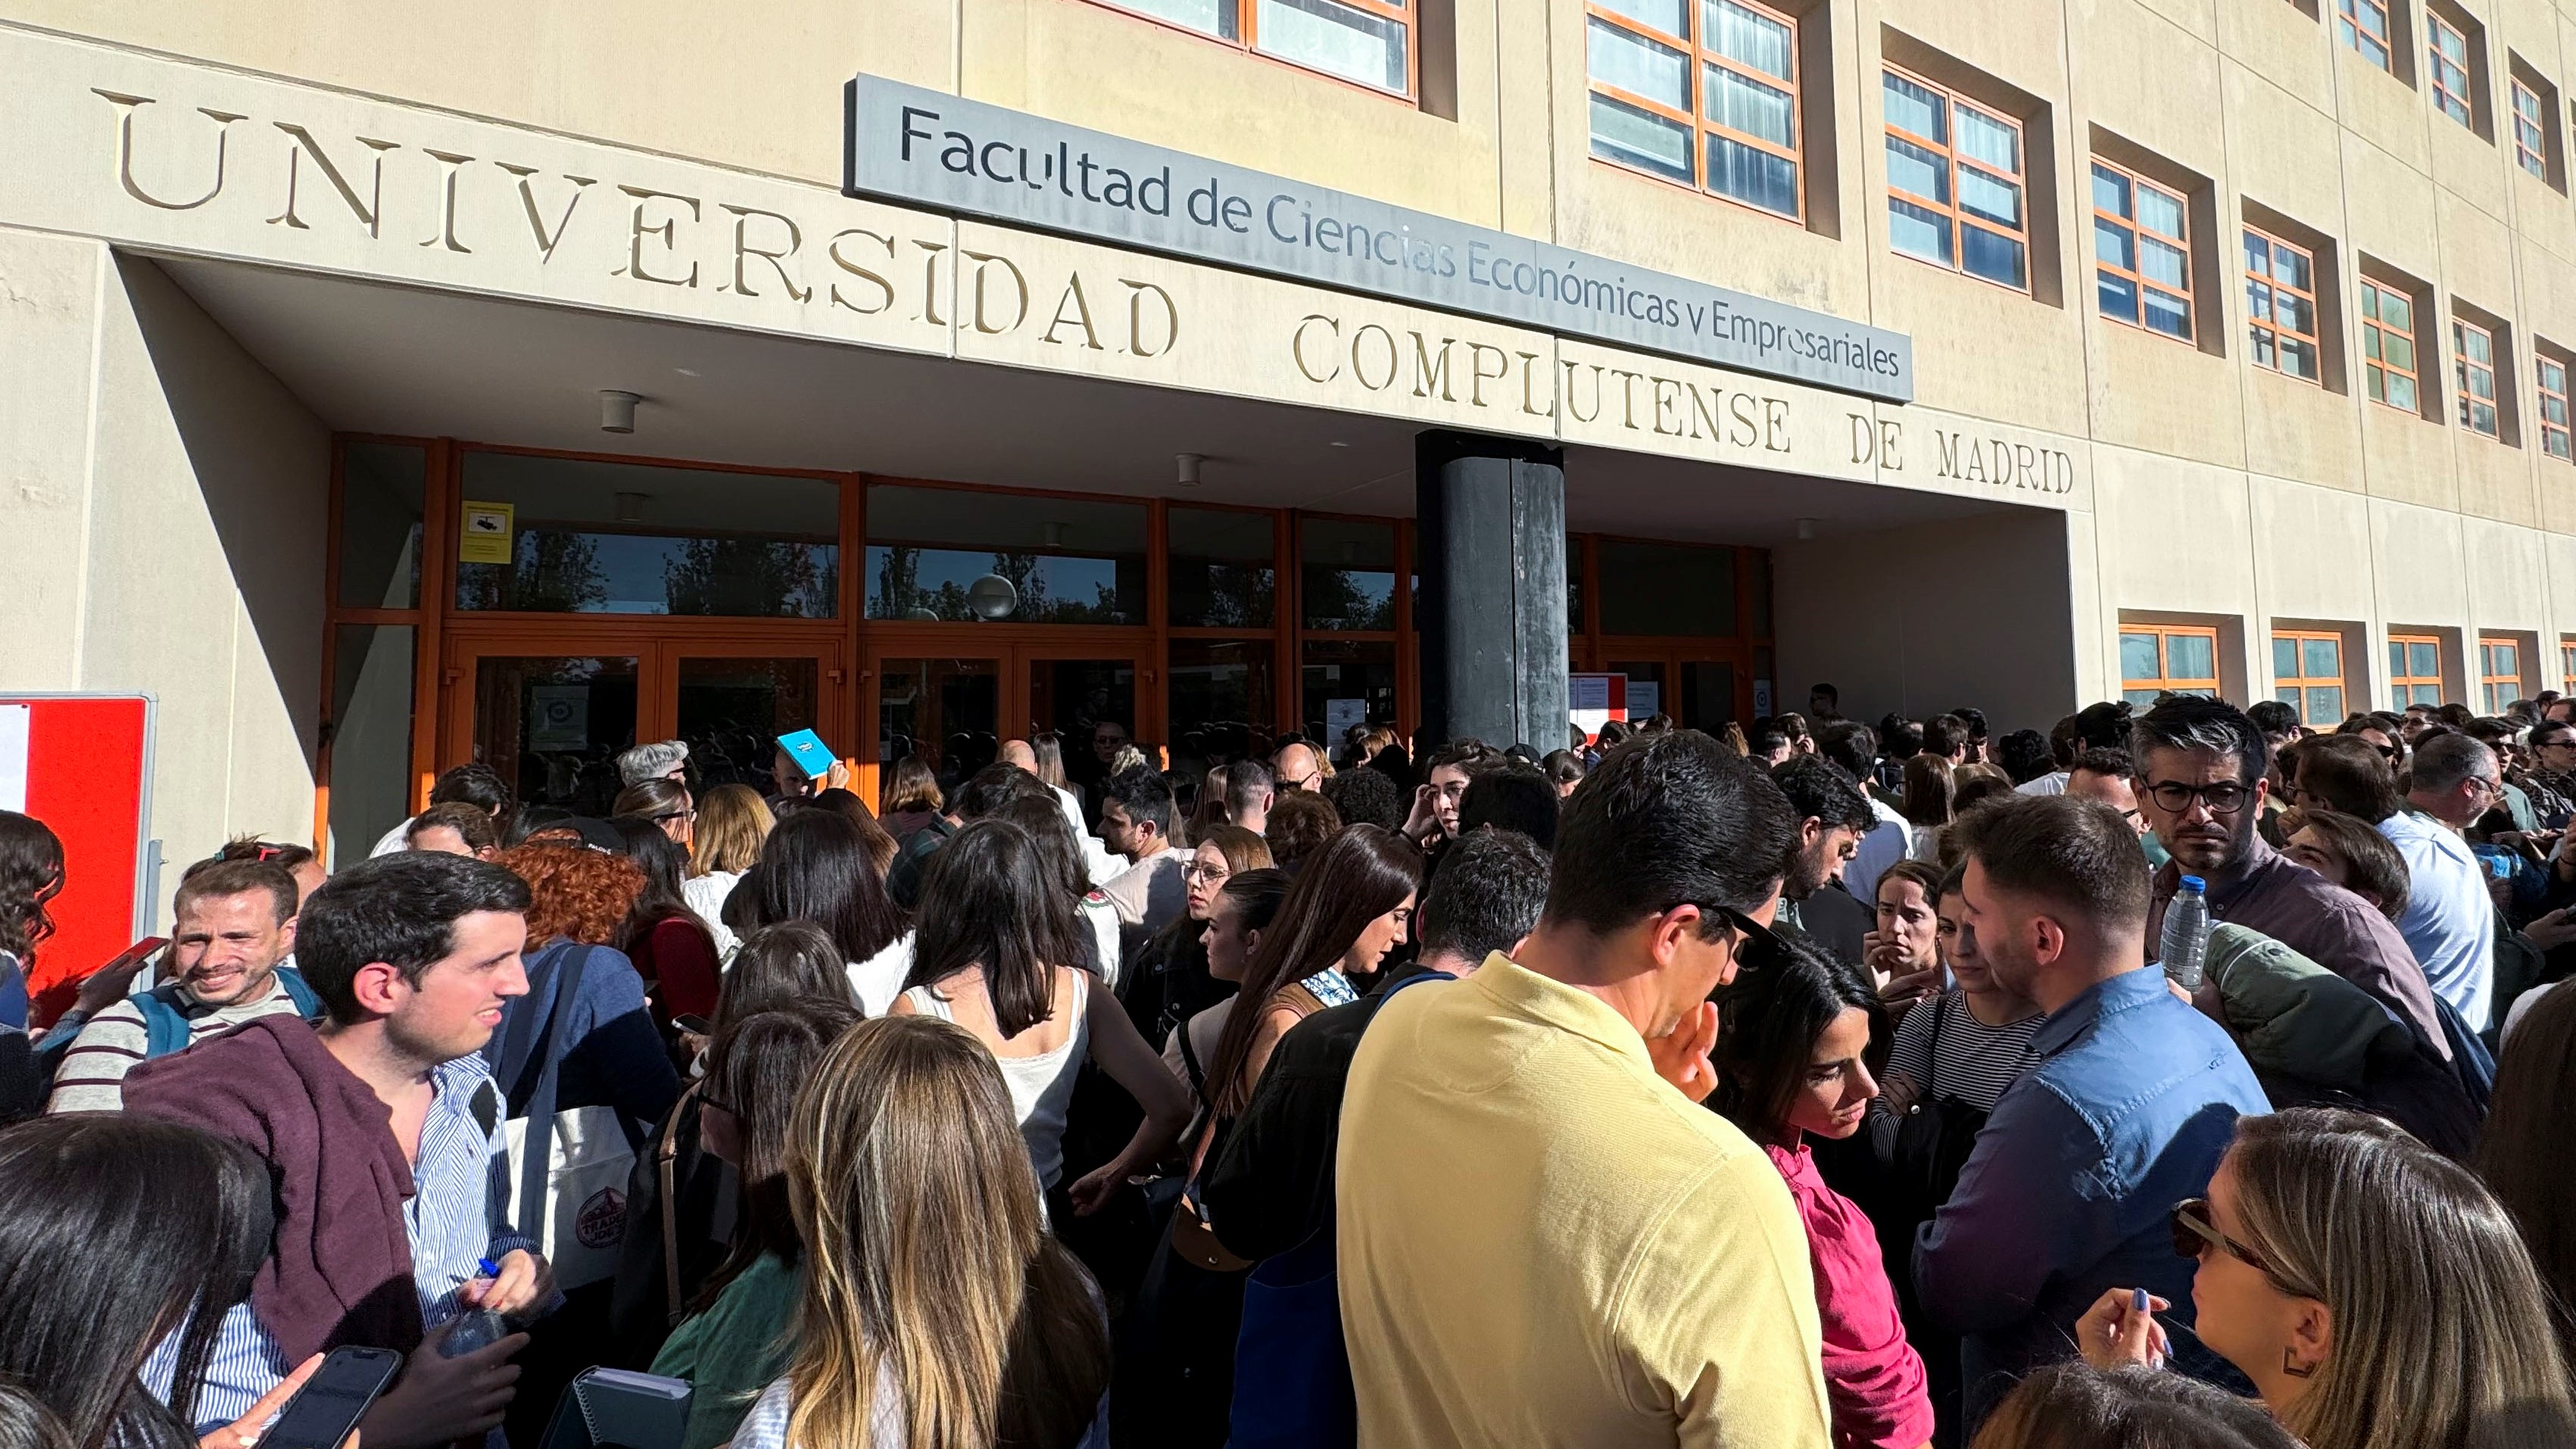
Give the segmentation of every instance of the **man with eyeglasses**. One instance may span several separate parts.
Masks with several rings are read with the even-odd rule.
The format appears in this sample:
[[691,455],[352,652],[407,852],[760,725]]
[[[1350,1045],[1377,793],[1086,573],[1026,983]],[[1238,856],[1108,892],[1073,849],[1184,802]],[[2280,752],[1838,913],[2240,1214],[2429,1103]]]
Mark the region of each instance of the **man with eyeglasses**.
[[[2074,1325],[2110,1287],[2142,1287],[2182,1309],[2190,1303],[2190,1268],[2171,1253],[2170,1204],[2205,1193],[2241,1115],[2271,1111],[2262,1087],[2226,1030],[2176,999],[2145,959],[2149,877],[2132,828],[2101,804],[2081,798],[2009,795],[1965,815],[1951,829],[1965,856],[1961,920],[1997,983],[2037,1003],[2047,1015],[2029,1041],[2036,1059],[1997,1102],[1960,1173],[1954,1193],[1918,1235],[1913,1268],[1920,1302],[1936,1327],[1961,1334],[1966,1427],[1971,1433],[2012,1379],[2072,1354]],[[2172,1366],[2220,1384],[2233,1379],[2218,1356],[2178,1330]]]
[[2464,833],[2502,799],[2503,783],[2496,755],[2487,745],[2465,734],[2450,732],[2425,737],[2417,747],[2407,790],[2407,808],[2441,823],[2456,833]]
[[[2213,918],[2273,937],[2366,991],[2399,1015],[2446,1062],[2451,1052],[2426,974],[2395,926],[2367,901],[2275,851],[2256,828],[2268,791],[2262,737],[2250,717],[2223,701],[2181,697],[2161,703],[2132,725],[2139,803],[2149,825],[2174,858],[2155,873],[2146,940],[2160,941],[2162,911],[2186,873],[2202,878]],[[2301,761],[2331,741],[2378,759],[2368,745],[2350,735],[2304,741],[2296,750]]]
[[[2488,1021],[2494,968],[2495,911],[2484,868],[2456,830],[2406,809],[2384,758],[2364,743],[2351,737],[2337,736],[2305,743],[2299,751],[2294,779],[2302,809],[2344,813],[2376,827],[2401,852],[2409,871],[2408,900],[2396,926],[2434,992],[2453,1007],[2470,1031],[2484,1031]],[[2438,785],[2446,774],[2454,783],[2472,771],[2485,748],[2455,732],[2428,736],[2424,748],[2437,751],[2437,770],[2425,777]]]
[[2576,816],[2576,727],[2561,719],[2544,719],[2529,732],[2527,744],[2530,763],[2518,773],[2517,782],[2530,799],[2535,822],[2544,831],[2564,830]]

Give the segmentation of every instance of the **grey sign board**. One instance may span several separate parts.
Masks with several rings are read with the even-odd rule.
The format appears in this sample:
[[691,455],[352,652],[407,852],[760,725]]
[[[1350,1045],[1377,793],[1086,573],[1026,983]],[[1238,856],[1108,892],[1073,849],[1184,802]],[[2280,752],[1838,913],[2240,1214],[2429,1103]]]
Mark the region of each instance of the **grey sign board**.
[[1912,399],[1911,350],[1907,336],[1554,245],[863,74],[845,89],[845,192],[1066,234],[1651,351],[1892,401]]

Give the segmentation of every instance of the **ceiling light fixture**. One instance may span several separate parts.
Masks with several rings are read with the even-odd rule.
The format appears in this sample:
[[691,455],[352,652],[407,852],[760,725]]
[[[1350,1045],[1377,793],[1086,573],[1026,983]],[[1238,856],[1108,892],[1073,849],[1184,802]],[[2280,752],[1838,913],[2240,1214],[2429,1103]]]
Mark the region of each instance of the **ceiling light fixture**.
[[1184,487],[1198,487],[1201,482],[1201,465],[1205,460],[1205,455],[1185,452],[1176,455],[1178,485]]
[[1811,517],[1802,517],[1795,520],[1795,537],[1800,540],[1813,540],[1816,536],[1816,520]]
[[618,390],[602,390],[599,394],[601,406],[601,431],[617,434],[630,434],[634,432],[637,406],[643,399],[633,392]]

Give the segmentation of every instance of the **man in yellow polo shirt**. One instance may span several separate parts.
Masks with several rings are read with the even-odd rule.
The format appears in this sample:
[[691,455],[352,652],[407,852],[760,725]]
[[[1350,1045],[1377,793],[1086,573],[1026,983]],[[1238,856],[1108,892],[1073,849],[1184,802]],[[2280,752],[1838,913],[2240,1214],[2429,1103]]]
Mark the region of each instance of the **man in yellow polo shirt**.
[[1705,1107],[1717,1014],[1707,996],[1734,973],[1734,952],[1752,917],[1776,898],[1796,814],[1764,774],[1701,732],[1644,735],[1613,751],[1566,802],[1543,919],[1513,959],[1497,955],[1470,978],[1409,989],[1389,999],[1358,1047],[1341,1123],[1336,1186],[1340,1296],[1364,1449],[1611,1449],[1631,1445],[1824,1449],[1830,1440],[1808,1240],[1783,1183],[1758,1147]]

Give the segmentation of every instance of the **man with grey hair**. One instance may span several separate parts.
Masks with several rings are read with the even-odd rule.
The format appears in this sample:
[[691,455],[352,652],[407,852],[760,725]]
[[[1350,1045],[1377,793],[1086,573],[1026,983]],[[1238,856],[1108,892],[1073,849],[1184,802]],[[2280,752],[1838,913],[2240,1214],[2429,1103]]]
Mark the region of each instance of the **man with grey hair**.
[[677,739],[635,745],[615,757],[623,788],[632,788],[656,779],[683,779],[689,754],[688,744]]
[[2502,783],[2495,753],[2485,744],[2463,732],[2423,736],[2415,749],[2407,795],[2408,806],[2459,833],[2464,831],[2499,800]]
[[2450,1060],[2448,1040],[2424,970],[2394,925],[2363,899],[2275,851],[2256,828],[2269,791],[2261,732],[2245,714],[2222,701],[2188,697],[2167,700],[2133,722],[2134,796],[2149,825],[2174,858],[2154,875],[2146,941],[2159,942],[2162,913],[2186,872],[2202,878],[2213,917],[2273,937],[2371,994],[2405,1021],[2443,1060]]
[[[2484,1031],[2489,1021],[2494,969],[2495,912],[2484,867],[2456,830],[2407,808],[2384,757],[2364,741],[2340,735],[2308,741],[2298,750],[2295,780],[2302,808],[2350,815],[2376,827],[2404,856],[2409,871],[2409,899],[2396,927],[2437,994],[2452,1004],[2470,1031]],[[2454,762],[2445,769],[2455,788],[2468,772],[2461,770],[2453,733],[2424,735],[2424,745],[2441,745]],[[2470,767],[2492,772],[2492,758],[2479,767],[2472,756]]]

